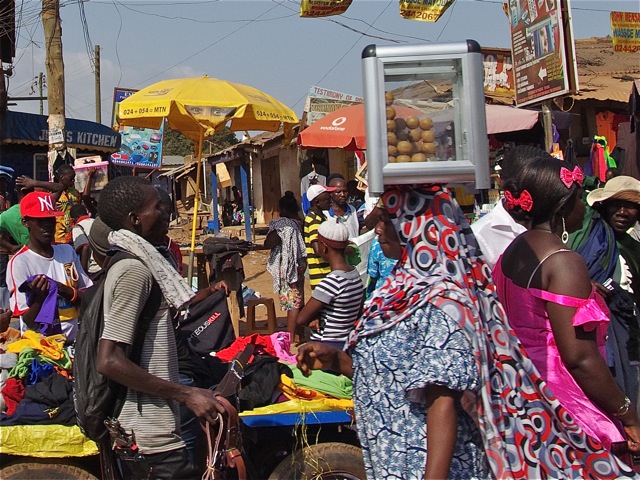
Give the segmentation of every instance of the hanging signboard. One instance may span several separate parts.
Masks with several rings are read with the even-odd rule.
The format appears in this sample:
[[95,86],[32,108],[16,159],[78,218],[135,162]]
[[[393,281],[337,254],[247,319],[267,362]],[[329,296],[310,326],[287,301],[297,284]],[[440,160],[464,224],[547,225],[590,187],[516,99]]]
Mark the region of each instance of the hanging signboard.
[[515,82],[516,104],[522,106],[577,91],[577,83],[575,57],[573,53],[573,40],[569,4],[569,0],[509,0],[509,15],[511,30],[512,54]]
[[486,95],[503,97],[513,99],[515,95],[513,67],[513,64],[510,50],[504,49],[494,49],[482,48],[482,55],[484,75],[484,89]]
[[364,102],[363,97],[331,90],[316,86],[312,86],[309,90],[304,110],[305,114],[305,125],[309,126],[327,114],[344,107]]
[[[110,158],[112,163],[117,165],[124,166],[148,169],[155,169],[161,167],[162,155],[163,126],[159,130],[137,127],[126,126],[118,128],[121,136],[121,146],[119,151],[112,154]],[[114,90],[114,96],[112,120],[114,126],[117,124],[116,119],[116,113],[118,110],[118,104],[126,98],[136,92],[136,90],[115,87]]]
[[436,22],[454,2],[454,0],[400,0],[400,14],[403,18],[420,21],[429,22]]
[[352,2],[352,0],[301,0],[300,17],[323,17],[344,14]]
[[634,53],[640,50],[640,13],[634,12],[617,12],[611,11],[610,17],[612,32],[612,37],[614,52],[619,53]]

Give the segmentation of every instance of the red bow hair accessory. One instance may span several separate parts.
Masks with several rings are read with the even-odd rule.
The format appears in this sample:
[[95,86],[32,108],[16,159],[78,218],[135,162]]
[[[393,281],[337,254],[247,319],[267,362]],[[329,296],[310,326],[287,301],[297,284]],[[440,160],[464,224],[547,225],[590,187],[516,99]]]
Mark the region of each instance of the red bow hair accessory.
[[572,171],[564,167],[561,167],[560,172],[560,177],[562,181],[567,188],[570,188],[574,182],[582,186],[583,182],[583,178],[584,178],[582,170],[576,165]]
[[515,207],[520,206],[522,210],[528,212],[532,210],[533,204],[533,200],[531,195],[527,190],[523,190],[520,194],[519,197],[515,197],[510,191],[505,191],[505,195],[506,205],[509,210],[513,210]]

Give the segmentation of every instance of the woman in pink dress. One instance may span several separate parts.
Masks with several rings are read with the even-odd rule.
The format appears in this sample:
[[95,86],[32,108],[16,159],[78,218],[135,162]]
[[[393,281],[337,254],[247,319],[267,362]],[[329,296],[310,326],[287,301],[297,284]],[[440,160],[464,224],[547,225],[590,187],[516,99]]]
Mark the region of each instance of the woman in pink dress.
[[530,219],[533,227],[515,239],[495,266],[494,281],[510,322],[528,354],[551,390],[583,429],[609,449],[612,443],[627,440],[630,451],[640,453],[640,423],[635,408],[616,384],[605,362],[605,340],[609,320],[606,306],[591,284],[587,267],[582,257],[565,246],[569,233],[581,227],[585,207],[581,199],[582,173],[580,169],[556,159],[541,150],[540,159],[525,166],[517,177],[504,184],[506,205],[514,216]]

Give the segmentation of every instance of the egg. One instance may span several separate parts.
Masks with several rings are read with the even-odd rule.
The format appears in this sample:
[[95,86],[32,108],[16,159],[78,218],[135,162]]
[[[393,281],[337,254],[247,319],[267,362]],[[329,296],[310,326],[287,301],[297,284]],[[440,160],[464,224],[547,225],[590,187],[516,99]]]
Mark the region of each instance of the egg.
[[424,131],[422,131],[421,136],[421,140],[424,142],[428,143],[432,143],[435,139],[435,137],[432,131],[428,130]]
[[404,130],[397,130],[396,132],[396,136],[399,142],[400,141],[404,141],[409,140],[409,135],[408,131]]
[[396,160],[398,161],[395,163],[406,163],[411,162],[411,156],[409,155],[399,155]]
[[395,133],[391,132],[388,132],[387,136],[387,140],[389,145],[396,145],[398,142],[397,138]]
[[388,159],[388,163],[397,163],[397,158],[394,156],[389,156]]
[[427,160],[427,156],[423,153],[417,153],[411,156],[411,162],[424,162]]
[[417,128],[416,128],[409,130],[409,136],[412,140],[416,142],[421,140],[421,134],[423,133],[421,129]]
[[418,118],[414,116],[410,116],[405,119],[407,127],[410,129],[414,129],[420,126],[420,122]]
[[419,122],[419,125],[422,130],[430,130],[433,126],[433,121],[428,117],[424,117],[426,118],[422,118]]
[[393,105],[392,104],[394,100],[394,96],[393,92],[386,92],[385,95],[385,102],[387,106]]
[[428,154],[435,154],[436,152],[436,144],[434,143],[429,143],[423,142],[422,145],[421,149],[423,153]]
[[396,114],[396,112],[394,108],[390,106],[389,105],[386,109],[386,117],[388,120],[392,120],[395,118]]
[[396,156],[398,152],[396,146],[392,145],[388,145],[388,152],[389,156]]
[[396,130],[396,122],[393,120],[387,120],[387,131],[388,131],[392,132]]
[[397,144],[397,151],[402,155],[408,155],[412,153],[414,148],[411,142],[405,141],[399,141]]
[[405,129],[406,127],[406,123],[404,118],[397,118],[395,119],[396,125],[396,129],[401,130]]

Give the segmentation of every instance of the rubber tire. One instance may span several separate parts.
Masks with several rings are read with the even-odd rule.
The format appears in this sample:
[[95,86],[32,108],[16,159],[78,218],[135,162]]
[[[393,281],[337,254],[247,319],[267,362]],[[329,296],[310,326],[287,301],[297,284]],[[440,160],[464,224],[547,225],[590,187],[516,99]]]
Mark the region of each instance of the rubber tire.
[[5,480],[99,480],[89,472],[79,467],[64,463],[57,463],[61,460],[54,459],[38,461],[30,458],[28,461],[19,461],[0,469],[0,479]]
[[348,478],[366,480],[366,476],[361,449],[353,445],[342,443],[320,443],[297,451],[285,457],[269,476],[269,480],[336,479]]

